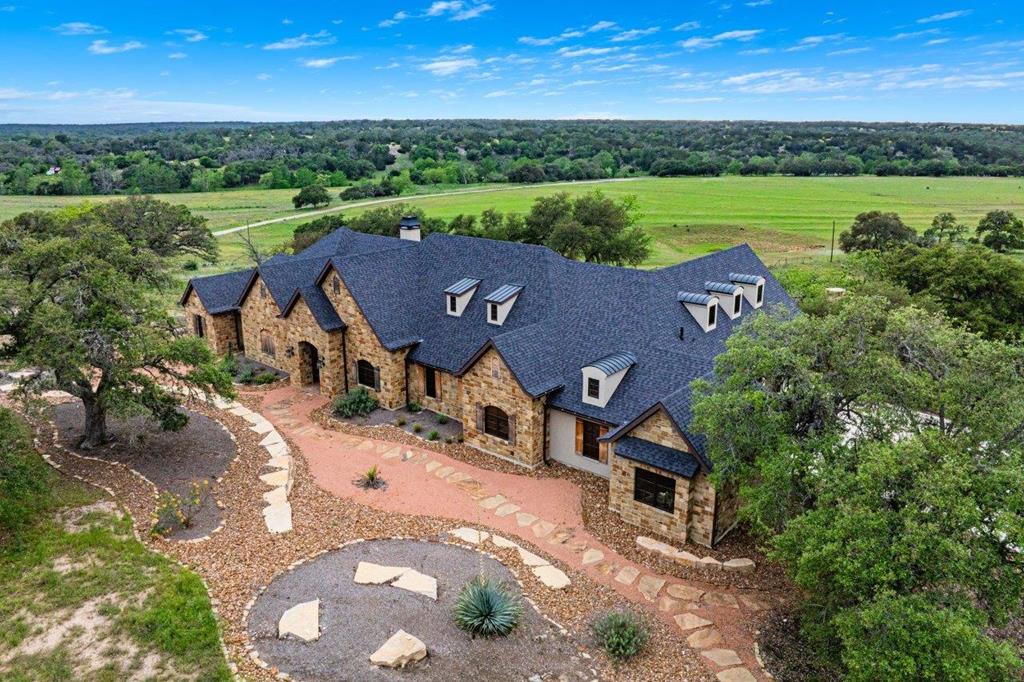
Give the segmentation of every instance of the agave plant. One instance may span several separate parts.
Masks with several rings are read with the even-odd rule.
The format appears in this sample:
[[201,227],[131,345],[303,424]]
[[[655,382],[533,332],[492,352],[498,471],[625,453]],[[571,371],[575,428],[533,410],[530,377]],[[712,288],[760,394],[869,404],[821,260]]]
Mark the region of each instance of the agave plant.
[[455,623],[462,629],[474,636],[480,635],[485,637],[506,636],[518,625],[523,610],[519,599],[508,591],[505,586],[491,578],[482,575],[468,582],[459,594],[454,611]]

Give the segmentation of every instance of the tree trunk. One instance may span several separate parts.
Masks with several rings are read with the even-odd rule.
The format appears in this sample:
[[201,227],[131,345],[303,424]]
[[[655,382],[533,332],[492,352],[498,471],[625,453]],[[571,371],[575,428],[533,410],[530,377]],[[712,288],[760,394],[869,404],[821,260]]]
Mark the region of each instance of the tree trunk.
[[98,447],[108,442],[106,419],[106,409],[95,397],[83,398],[83,403],[85,415],[85,423],[84,434],[78,445],[79,449],[90,450]]

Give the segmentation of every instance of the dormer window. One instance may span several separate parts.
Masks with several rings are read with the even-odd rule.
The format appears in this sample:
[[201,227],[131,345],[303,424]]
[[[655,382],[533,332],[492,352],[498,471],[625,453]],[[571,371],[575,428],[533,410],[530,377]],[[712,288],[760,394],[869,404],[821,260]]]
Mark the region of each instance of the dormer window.
[[689,292],[678,292],[677,299],[687,310],[703,331],[710,332],[716,328],[719,297]]
[[761,276],[738,273],[729,273],[729,280],[735,284],[742,286],[743,290],[743,295],[746,299],[748,304],[755,308],[760,308],[764,301],[764,294],[765,278]]
[[606,406],[630,368],[638,362],[636,358],[631,352],[617,352],[599,359],[582,368],[583,386],[582,403],[602,408]]
[[503,324],[523,289],[522,285],[509,284],[501,287],[487,295],[484,300],[488,303],[488,323],[500,326]]
[[447,314],[451,316],[460,317],[463,313],[479,285],[481,280],[467,277],[462,279],[450,286],[444,291],[447,300],[446,309]]
[[724,312],[730,319],[735,319],[740,316],[742,309],[742,305],[741,300],[743,296],[744,288],[734,283],[728,283],[708,281],[704,283],[706,289],[709,294],[719,298]]

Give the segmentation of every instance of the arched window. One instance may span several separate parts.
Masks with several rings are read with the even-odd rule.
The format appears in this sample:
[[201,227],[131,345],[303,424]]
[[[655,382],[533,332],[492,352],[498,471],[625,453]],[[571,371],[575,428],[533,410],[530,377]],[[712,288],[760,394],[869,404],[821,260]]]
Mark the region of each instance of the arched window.
[[265,329],[260,331],[259,335],[260,347],[262,353],[272,358],[276,357],[276,351],[274,339],[270,333]]
[[380,385],[379,372],[368,360],[360,359],[357,363],[357,380],[360,385],[366,386],[379,391]]
[[504,411],[497,407],[493,406],[488,406],[484,408],[484,432],[489,435],[505,440],[509,440],[510,431],[509,428],[509,417]]

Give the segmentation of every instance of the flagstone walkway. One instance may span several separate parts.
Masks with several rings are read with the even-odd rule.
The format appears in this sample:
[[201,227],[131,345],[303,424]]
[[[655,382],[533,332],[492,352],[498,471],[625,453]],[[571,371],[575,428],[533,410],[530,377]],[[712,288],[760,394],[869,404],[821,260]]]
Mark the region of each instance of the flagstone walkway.
[[[311,419],[311,413],[328,402],[323,396],[284,386],[263,395],[262,413],[305,457],[314,480],[325,490],[375,508],[409,514],[425,514],[488,527],[504,535],[524,540],[567,566],[616,591],[677,628],[690,647],[700,651],[704,661],[722,682],[745,682],[769,679],[758,663],[754,649],[752,614],[768,606],[756,595],[739,590],[727,590],[708,584],[653,573],[646,567],[622,557],[584,529],[579,487],[565,479],[528,477],[482,469],[427,449],[325,429]],[[361,489],[352,482],[375,464],[388,485],[387,491]],[[294,515],[302,515],[303,509],[293,509]]]

